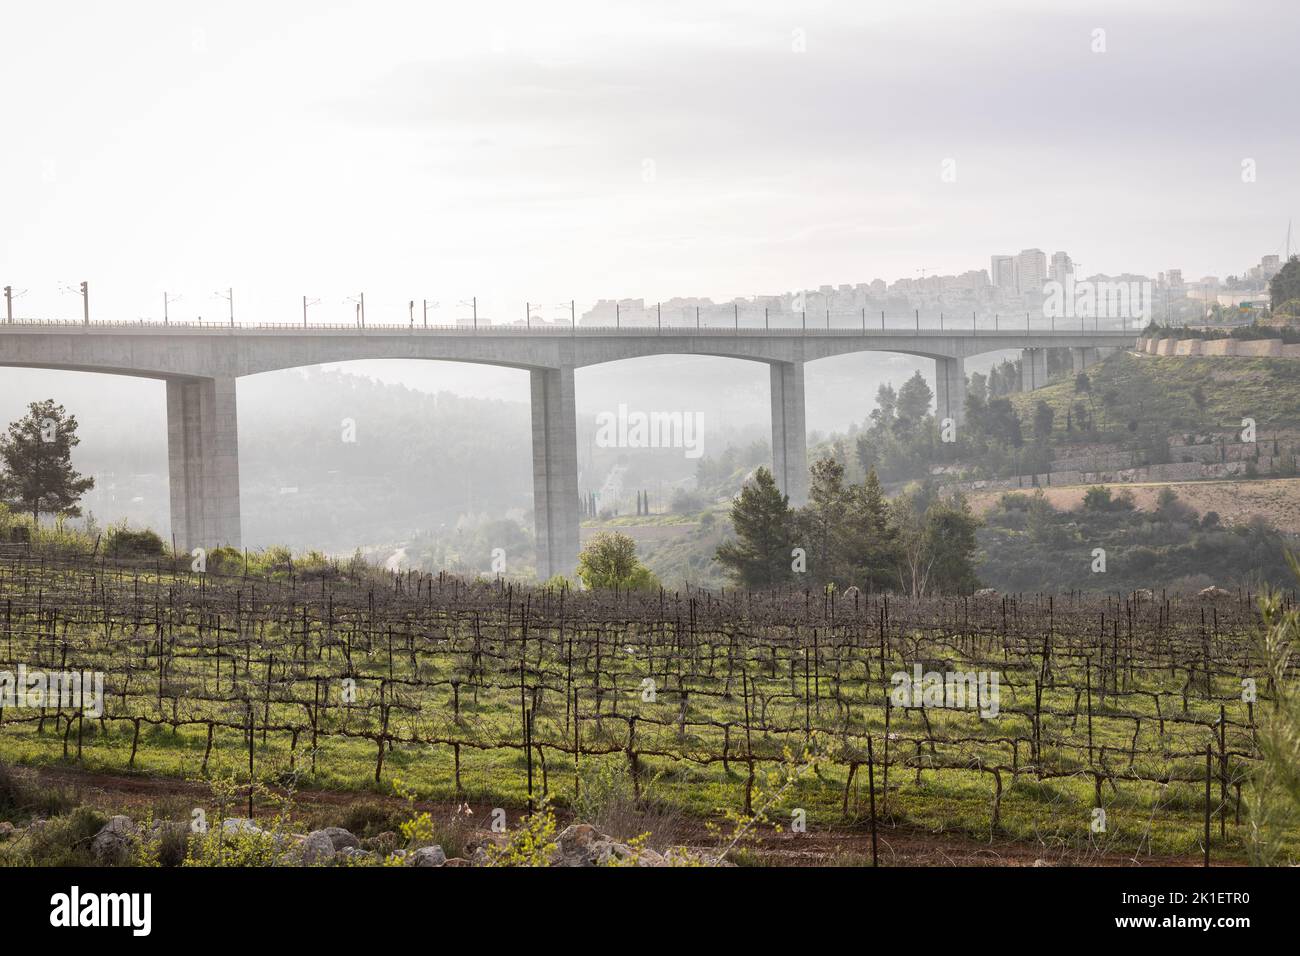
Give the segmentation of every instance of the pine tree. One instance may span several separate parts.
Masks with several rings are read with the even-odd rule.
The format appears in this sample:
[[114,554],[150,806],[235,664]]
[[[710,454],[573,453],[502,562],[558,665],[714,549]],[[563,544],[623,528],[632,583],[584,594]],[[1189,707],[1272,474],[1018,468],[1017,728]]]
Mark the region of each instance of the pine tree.
[[732,501],[731,518],[737,539],[723,543],[717,550],[716,557],[737,583],[745,587],[762,588],[776,587],[789,581],[791,572],[792,526],[793,522],[788,497],[780,492],[771,471],[761,466],[755,473],[753,480],[745,483],[739,496]]
[[959,594],[970,593],[980,585],[974,569],[974,556],[977,546],[976,532],[980,522],[972,513],[964,496],[957,494],[950,499],[937,501],[930,506],[925,515],[925,544],[932,557],[929,576],[929,586],[942,592]]
[[809,550],[810,564],[809,573],[812,583],[822,585],[839,581],[842,577],[842,559],[845,549],[845,520],[849,504],[844,482],[844,465],[835,458],[821,458],[813,463],[810,469],[809,498],[807,506],[799,510],[796,517],[796,528]]
[[844,563],[851,569],[852,583],[866,586],[874,590],[886,590],[895,583],[899,556],[897,535],[889,520],[889,507],[875,469],[871,468],[862,484],[852,487],[845,524],[846,530]]
[[907,430],[913,429],[928,414],[934,394],[918,370],[898,391],[897,416],[901,427]]
[[81,513],[77,503],[83,493],[93,487],[94,479],[83,477],[71,467],[71,449],[79,444],[77,420],[51,399],[30,404],[27,416],[9,426],[7,434],[0,436],[0,458],[4,471],[0,476],[0,489],[5,499],[33,516],[37,521],[42,513],[74,516]]
[[[1295,307],[1300,306],[1300,257],[1292,256],[1270,280],[1270,300],[1271,310],[1275,312],[1288,311],[1292,314],[1297,314]],[[1284,310],[1284,306],[1289,308]]]

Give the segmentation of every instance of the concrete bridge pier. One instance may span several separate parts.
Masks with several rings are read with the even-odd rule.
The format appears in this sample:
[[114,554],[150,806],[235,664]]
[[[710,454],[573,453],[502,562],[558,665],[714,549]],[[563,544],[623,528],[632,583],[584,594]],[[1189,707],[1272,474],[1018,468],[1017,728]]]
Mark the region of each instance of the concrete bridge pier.
[[1045,386],[1048,381],[1047,358],[1047,348],[1027,348],[1022,350],[1021,377],[1021,390],[1026,392]]
[[804,362],[774,362],[770,364],[770,383],[773,471],[777,485],[789,498],[791,506],[802,506],[807,500],[808,467],[805,420]]
[[234,377],[173,379],[166,380],[169,476],[172,533],[178,549],[188,552],[198,547],[210,549],[222,546],[241,547],[236,386]]
[[1071,348],[1072,368],[1073,373],[1076,374],[1097,363],[1100,359],[1099,350],[1095,348]]
[[538,579],[544,581],[555,574],[572,575],[577,564],[579,549],[579,502],[575,392],[573,367],[531,370],[531,399],[536,558]]
[[936,367],[935,388],[936,416],[942,429],[944,419],[951,419],[952,423],[959,428],[964,423],[966,398],[966,378],[963,358],[940,358],[935,359]]

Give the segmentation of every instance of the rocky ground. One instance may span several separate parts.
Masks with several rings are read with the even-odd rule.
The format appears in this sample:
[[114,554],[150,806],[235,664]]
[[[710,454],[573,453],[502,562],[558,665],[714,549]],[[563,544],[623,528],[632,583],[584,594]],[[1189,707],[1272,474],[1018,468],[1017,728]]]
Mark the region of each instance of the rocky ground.
[[[263,836],[272,850],[263,864],[304,865],[475,866],[490,862],[490,854],[509,840],[509,835],[494,833],[486,826],[494,808],[484,805],[467,807],[474,822],[457,838],[413,846],[391,828],[366,836],[329,824],[358,803],[358,795],[328,791],[298,791],[290,831],[277,834],[270,827],[275,808],[259,801],[258,820],[231,817],[220,822],[220,833],[233,838]],[[140,825],[163,807],[174,819],[203,804],[208,792],[205,783],[140,776],[101,774],[65,768],[44,768],[24,771],[43,786],[69,791],[80,804],[98,809],[98,821],[86,834],[92,860],[107,865],[129,863],[141,834],[160,847],[163,865],[180,863],[193,832],[188,819]],[[1082,852],[1033,842],[983,838],[953,830],[938,831],[882,821],[877,842],[879,866],[1182,866],[1200,862],[1187,857],[1131,857],[1099,849]],[[686,817],[675,821],[666,847],[655,832],[646,846],[567,817],[561,807],[552,850],[545,862],[557,866],[714,864],[717,860],[720,838],[703,823]],[[757,831],[732,858],[741,865],[820,866],[871,866],[873,837],[862,823],[802,833]],[[23,826],[0,821],[0,854],[58,821],[35,819]],[[414,808],[441,821],[453,817],[458,804],[418,802]],[[401,814],[409,808],[401,799],[370,794],[363,799],[371,805]],[[626,832],[657,829],[648,823]]]
[[[393,831],[362,839],[342,827],[328,827],[306,833],[286,833],[262,829],[248,818],[227,818],[221,822],[221,836],[232,845],[251,840],[267,841],[274,849],[274,864],[289,866],[367,865],[422,867],[445,867],[510,865],[513,859],[503,854],[511,845],[508,834],[486,834],[467,842],[450,856],[439,843],[399,847],[400,838]],[[556,867],[733,865],[711,855],[680,846],[661,852],[619,841],[587,824],[571,824],[543,846],[534,863]],[[91,840],[90,849],[95,862],[104,866],[130,865],[139,861],[139,847],[161,844],[170,836],[184,842],[193,833],[189,823],[168,821],[143,827],[126,815],[113,816]],[[4,834],[9,839],[21,838],[22,832],[9,825]],[[39,828],[44,821],[34,821],[31,826]]]

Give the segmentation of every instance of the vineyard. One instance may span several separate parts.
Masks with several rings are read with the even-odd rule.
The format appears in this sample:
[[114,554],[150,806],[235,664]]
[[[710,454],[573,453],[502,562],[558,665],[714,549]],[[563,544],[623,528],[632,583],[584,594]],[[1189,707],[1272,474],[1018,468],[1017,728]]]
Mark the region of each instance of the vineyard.
[[[396,779],[428,800],[475,800],[518,809],[548,799],[565,807],[597,772],[624,779],[637,800],[713,820],[723,808],[751,809],[767,773],[814,750],[822,756],[785,802],[804,811],[809,832],[905,826],[958,832],[992,842],[1022,840],[1077,858],[1103,853],[1228,861],[1244,859],[1243,787],[1257,759],[1256,714],[1271,694],[1253,639],[1260,622],[1253,596],[1243,592],[1215,600],[1155,595],[1024,595],[912,601],[855,592],[594,594],[425,575],[217,576],[71,556],[16,554],[0,558],[1,671],[102,672],[102,714],[84,713],[57,700],[0,709],[0,761],[165,777],[289,781],[304,789],[390,792]],[[899,706],[896,674],[993,674],[963,705]]]

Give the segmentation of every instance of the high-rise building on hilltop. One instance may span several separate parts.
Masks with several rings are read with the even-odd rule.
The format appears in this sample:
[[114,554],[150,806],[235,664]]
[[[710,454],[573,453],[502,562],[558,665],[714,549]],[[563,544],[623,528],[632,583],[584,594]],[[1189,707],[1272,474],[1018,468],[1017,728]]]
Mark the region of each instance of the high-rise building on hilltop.
[[1047,259],[1045,253],[1038,249],[1026,249],[1017,255],[1015,260],[1017,289],[1021,294],[1041,292],[1047,277]]
[[1066,276],[1074,272],[1074,265],[1070,256],[1065,251],[1059,251],[1052,254],[1049,278],[1064,285]]
[[991,260],[990,277],[993,288],[1007,292],[1013,292],[1017,289],[1015,263],[1015,258],[1009,255],[992,255]]

